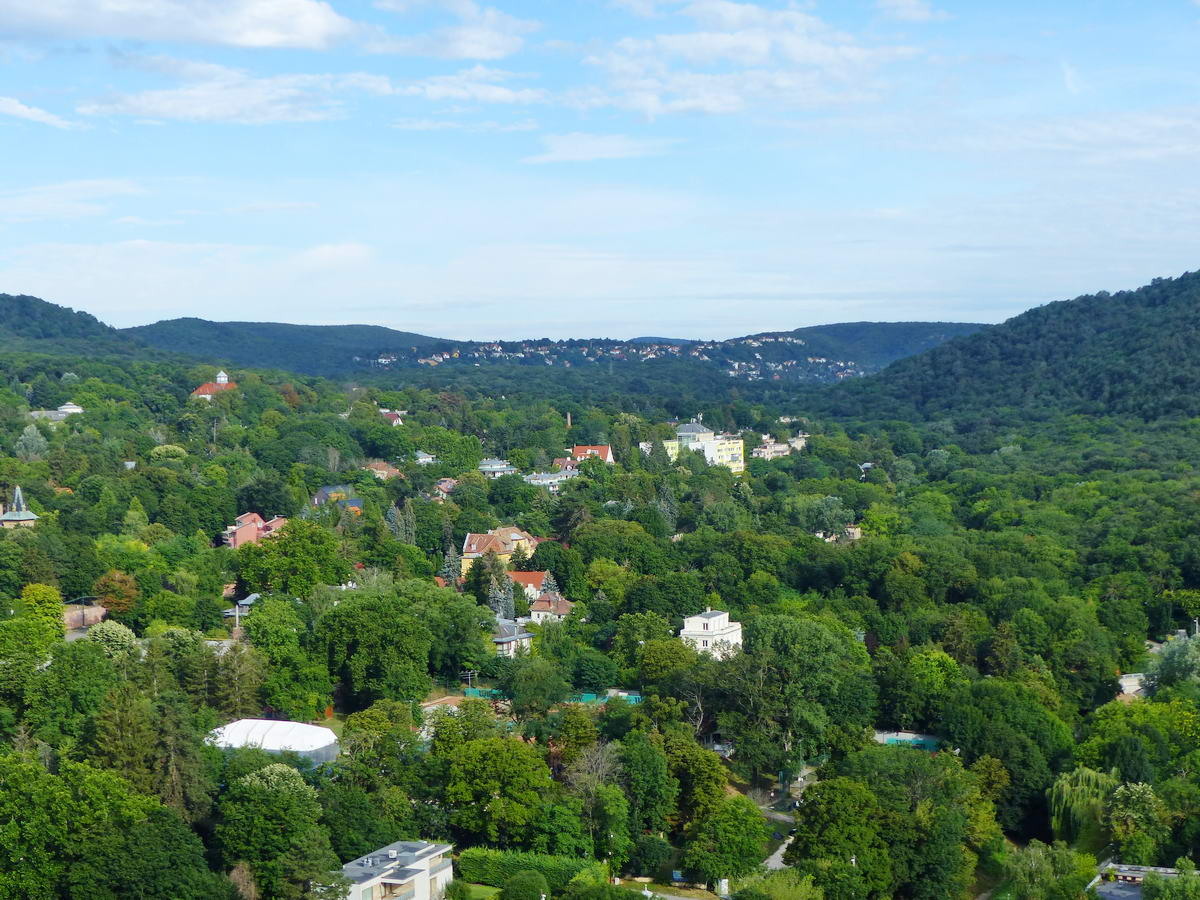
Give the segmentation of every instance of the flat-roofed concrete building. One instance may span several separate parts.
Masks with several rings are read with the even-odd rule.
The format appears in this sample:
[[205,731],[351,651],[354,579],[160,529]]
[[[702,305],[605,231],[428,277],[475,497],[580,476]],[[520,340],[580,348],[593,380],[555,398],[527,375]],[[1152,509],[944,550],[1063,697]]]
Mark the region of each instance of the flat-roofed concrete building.
[[447,844],[436,844],[424,841],[397,841],[343,865],[342,874],[351,884],[346,900],[440,900],[444,895],[446,887],[453,879],[452,865],[450,855],[454,846]]

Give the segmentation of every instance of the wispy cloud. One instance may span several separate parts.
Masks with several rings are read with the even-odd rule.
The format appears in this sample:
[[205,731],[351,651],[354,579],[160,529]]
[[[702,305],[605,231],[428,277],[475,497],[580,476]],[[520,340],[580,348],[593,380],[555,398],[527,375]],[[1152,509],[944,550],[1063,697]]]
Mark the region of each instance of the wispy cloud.
[[[1079,95],[1083,90],[1083,83],[1078,71],[1075,67],[1064,61],[1060,63],[1063,85],[1067,92],[1073,95]],[[1200,0],[1196,1],[1200,4]]]
[[901,46],[870,46],[799,8],[772,9],[753,3],[724,0],[695,0],[680,11],[693,25],[692,29],[661,33],[648,38],[626,38],[585,60],[609,73],[608,87],[577,92],[572,97],[581,107],[612,106],[633,110],[650,117],[676,112],[732,113],[758,102],[810,107],[868,99],[880,93],[874,74],[883,64],[915,55],[915,49]]
[[523,49],[525,36],[541,27],[538,22],[513,16],[493,7],[482,6],[472,0],[378,0],[376,7],[397,12],[407,12],[422,6],[435,5],[457,18],[456,24],[437,29],[429,33],[409,36],[379,36],[368,43],[368,49],[382,53],[396,53],[452,59],[468,59],[491,60],[507,57]]
[[395,92],[402,95],[415,96],[434,101],[461,101],[512,104],[525,104],[541,102],[548,96],[543,89],[509,87],[501,83],[519,78],[516,73],[477,65],[453,74],[429,77],[397,86]]
[[513,122],[481,121],[476,122],[444,119],[414,118],[405,118],[394,121],[391,126],[401,130],[420,132],[458,131],[473,133],[498,133],[532,131],[538,128],[537,120],[524,119]]
[[77,111],[88,116],[132,116],[145,119],[254,124],[321,121],[337,117],[342,113],[342,95],[354,92],[381,95],[392,93],[391,81],[383,77],[366,73],[321,74],[290,74],[258,77],[241,70],[215,64],[157,56],[124,55],[118,58],[122,63],[167,75],[172,75],[184,83],[173,87],[123,94],[82,104]]
[[72,127],[72,123],[61,117],[39,108],[29,106],[12,97],[0,97],[0,115],[13,117],[42,124],[61,129],[68,129]]
[[119,179],[96,179],[92,180],[79,180],[32,187],[14,191],[0,192],[0,221],[15,223],[54,220],[73,220],[103,214],[108,210],[106,201],[119,197],[140,194],[143,190],[133,182]]
[[522,159],[524,163],[536,164],[566,162],[579,162],[626,159],[659,155],[665,152],[675,141],[664,139],[640,139],[618,134],[594,134],[573,132],[565,134],[545,135],[542,139],[545,152]]
[[217,44],[253,48],[274,47],[321,49],[349,36],[357,29],[354,23],[339,14],[324,0],[136,0],[54,0],[50,2],[30,2],[26,0],[0,0],[0,20],[6,33],[17,36],[123,38],[147,41],[173,41]]
[[928,0],[876,0],[876,8],[889,18],[909,22],[931,22],[948,18],[948,14],[942,11],[936,10]]

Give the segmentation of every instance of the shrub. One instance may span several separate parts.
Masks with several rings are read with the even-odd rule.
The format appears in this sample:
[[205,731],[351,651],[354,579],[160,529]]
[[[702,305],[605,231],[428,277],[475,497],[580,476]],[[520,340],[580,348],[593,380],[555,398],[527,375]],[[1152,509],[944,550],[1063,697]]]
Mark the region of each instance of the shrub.
[[513,851],[504,851],[475,847],[463,851],[458,858],[459,875],[463,880],[503,888],[514,875],[529,871],[540,873],[553,893],[561,892],[568,883],[582,875],[591,880],[606,881],[607,870],[604,864],[593,860],[564,856]]
[[549,895],[550,891],[546,878],[541,872],[533,870],[526,870],[515,874],[506,882],[499,895],[500,900],[542,900]]

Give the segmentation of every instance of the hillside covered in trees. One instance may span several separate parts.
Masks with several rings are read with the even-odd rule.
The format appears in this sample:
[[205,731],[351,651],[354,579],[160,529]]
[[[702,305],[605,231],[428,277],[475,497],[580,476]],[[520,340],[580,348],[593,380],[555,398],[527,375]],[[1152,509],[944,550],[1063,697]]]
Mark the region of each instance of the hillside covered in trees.
[[[217,368],[146,353],[128,358],[3,348],[0,357],[0,501],[25,510],[0,532],[0,897],[338,898],[346,893],[340,865],[400,839],[453,842],[458,854],[452,900],[500,887],[505,899],[630,900],[608,875],[643,877],[668,894],[672,872],[713,888],[727,878],[735,900],[1010,897],[1031,900],[1080,897],[1102,857],[1162,866],[1200,857],[1200,639],[1190,635],[1200,606],[1200,425],[1162,405],[1151,422],[1125,408],[1134,389],[1093,398],[1095,415],[1037,392],[1020,394],[1032,414],[1011,419],[986,407],[983,379],[967,379],[974,405],[928,393],[913,416],[875,411],[891,375],[807,393],[662,359],[621,372],[506,365],[379,372],[353,383],[241,366],[228,370],[233,387],[192,396]],[[1096,347],[1156,353],[1141,305],[1156,297],[1165,322],[1185,327],[1190,276],[1133,293],[1036,310],[1062,345],[1083,308],[1108,325],[1077,341],[1081,357],[1114,366]],[[246,717],[285,720],[333,728],[342,752],[332,761],[215,746],[212,730]],[[743,439],[748,465],[742,475],[688,451],[671,460],[664,443],[691,417]],[[741,644],[713,652],[679,639],[686,618],[719,611],[742,626]],[[578,445],[611,447],[613,462],[587,457],[555,491],[524,481]],[[468,538],[508,526],[530,536],[529,549],[462,558]],[[227,529],[247,512],[289,520],[261,539],[231,547]],[[891,368],[910,379],[933,357],[1026,325],[1015,320]],[[804,447],[768,461],[750,449],[806,433]],[[506,624],[520,623],[529,643],[510,656],[495,651]],[[560,618],[532,619],[535,582],[554,595]],[[104,608],[104,623],[66,633],[90,601]],[[508,459],[515,473],[489,479],[478,465],[491,455]],[[1165,385],[1187,385],[1191,362],[1158,372]],[[29,416],[71,402],[83,409],[57,421]],[[900,730],[922,735],[919,747],[885,743]],[[775,870],[762,864],[790,836]]]
[[829,409],[849,415],[949,416],[960,419],[1020,413],[1041,418],[1052,413],[1119,414],[1149,419],[1200,414],[1200,358],[1191,350],[1200,338],[1200,271],[1159,280],[1136,290],[1085,296],[1032,309],[999,325],[948,342],[925,353],[895,362],[876,379],[845,386],[845,390],[829,395]]

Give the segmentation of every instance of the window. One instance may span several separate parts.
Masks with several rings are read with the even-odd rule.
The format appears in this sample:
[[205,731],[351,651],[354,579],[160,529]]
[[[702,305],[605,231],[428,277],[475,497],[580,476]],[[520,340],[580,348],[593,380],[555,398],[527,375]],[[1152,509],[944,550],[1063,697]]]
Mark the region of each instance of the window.
[[709,631],[709,622],[705,621],[702,626],[703,630],[707,631],[708,629]]

